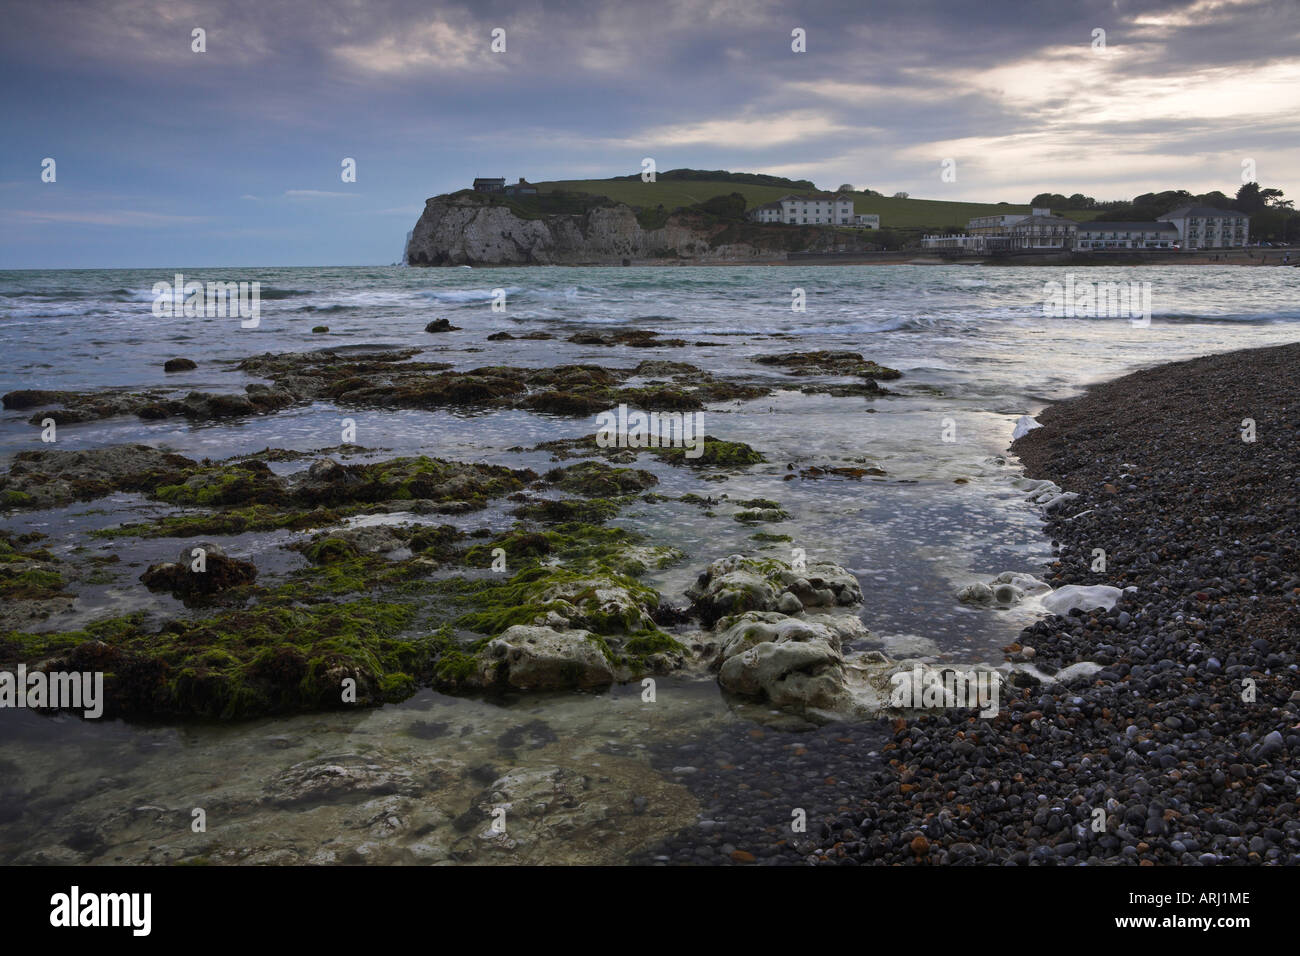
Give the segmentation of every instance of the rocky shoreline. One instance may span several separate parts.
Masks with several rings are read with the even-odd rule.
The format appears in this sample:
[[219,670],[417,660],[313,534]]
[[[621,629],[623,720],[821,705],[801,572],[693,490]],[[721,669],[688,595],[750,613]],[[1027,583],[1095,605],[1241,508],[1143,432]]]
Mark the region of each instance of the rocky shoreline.
[[[431,692],[478,700],[635,689],[646,675],[717,687],[736,718],[701,735],[659,735],[643,746],[650,765],[675,795],[669,837],[630,857],[640,863],[1297,862],[1296,776],[1285,765],[1299,744],[1294,686],[1300,564],[1295,548],[1296,345],[1185,362],[1131,375],[1052,408],[1014,446],[1029,474],[1010,483],[1042,507],[1059,556],[1044,570],[1016,568],[952,594],[979,616],[1032,600],[1058,613],[1025,630],[996,667],[1001,712],[902,710],[890,697],[893,676],[934,662],[886,657],[853,572],[784,546],[788,502],[721,490],[767,460],[760,448],[703,434],[696,457],[674,447],[605,447],[592,434],[506,450],[519,467],[412,455],[387,458],[356,444],[199,460],[141,444],[20,452],[0,478],[0,501],[13,522],[93,502],[71,540],[16,528],[0,534],[0,661],[41,669],[106,671],[107,716],[147,721],[230,720],[373,709]],[[890,401],[899,372],[852,351],[773,352],[750,357],[754,372],[722,378],[680,361],[459,369],[409,350],[365,346],[246,357],[236,367],[261,379],[235,394],[122,389],[8,392],[5,407],[71,425],[125,416],[198,422],[271,416],[321,400],[357,410],[460,408],[541,412],[561,422],[621,403],[671,414],[790,391],[865,407]],[[757,528],[746,551],[685,552],[609,522],[633,507],[651,515],[671,501],[706,520]],[[828,461],[786,465],[783,481],[880,479],[882,468]],[[686,348],[686,341],[638,331],[569,336],[586,346]],[[657,807],[620,803],[612,783],[607,827]],[[686,565],[695,579],[671,590],[650,584],[659,570]],[[101,604],[104,585],[132,601],[115,612]],[[702,818],[679,830],[687,804],[702,807]],[[1253,442],[1242,441],[1243,419],[1254,421]]]
[[[609,447],[597,434],[508,451],[546,453],[557,466],[544,471],[418,456],[377,459],[355,444],[303,453],[277,448],[221,460],[197,460],[144,445],[20,451],[0,478],[0,504],[14,516],[134,495],[155,514],[150,521],[120,521],[81,533],[64,558],[49,551],[44,532],[0,533],[0,664],[19,663],[41,672],[107,671],[105,708],[108,717],[242,719],[399,702],[425,687],[453,693],[583,691],[681,671],[716,679],[730,694],[768,700],[783,711],[815,722],[879,713],[891,661],[879,652],[848,665],[845,650],[871,639],[857,615],[864,597],[852,573],[828,561],[777,558],[772,541],[756,531],[752,553],[700,557],[707,563],[683,605],[640,580],[648,571],[682,563],[686,554],[607,523],[635,501],[651,507],[669,499],[653,490],[661,479],[636,463],[666,465],[714,484],[766,459],[744,443],[696,434],[691,448],[645,443]],[[86,392],[21,390],[4,394],[3,406],[61,426],[125,416],[205,421],[266,416],[322,399],[356,409],[524,409],[565,419],[625,405],[671,416],[722,401],[767,397],[777,387],[759,380],[724,380],[683,362],[644,360],[630,368],[591,364],[528,368],[493,365],[455,372],[448,363],[416,360],[421,350],[357,347],[253,356],[236,363],[240,371],[270,380],[247,385],[244,394],[107,389]],[[803,393],[869,399],[893,394],[878,384],[902,373],[848,351],[776,352],[754,358]],[[78,627],[61,626],[93,583],[158,593],[152,609],[94,616]],[[723,504],[733,520],[751,527],[790,518],[776,499],[689,494],[676,498],[712,519]],[[635,330],[569,337],[583,345],[684,348],[687,343]],[[117,544],[177,539],[142,574],[118,559]],[[860,479],[871,470],[831,465],[798,473]],[[243,534],[275,535],[241,554],[226,551]],[[490,507],[505,509],[514,524],[473,524]]]
[[[1299,696],[1295,645],[1300,637],[1300,555],[1297,551],[1300,418],[1300,344],[1210,356],[1130,374],[1046,410],[1038,427],[1014,442],[1029,475],[1052,479],[1073,494],[1050,511],[1046,528],[1060,552],[1043,574],[1050,584],[1128,588],[1113,608],[1044,618],[1006,649],[1010,659],[1031,656],[1046,675],[1086,660],[1102,666],[1093,674],[1049,685],[1018,675],[1005,687],[1001,710],[992,721],[962,709],[863,724],[839,724],[800,734],[735,733],[715,749],[694,742],[657,753],[657,764],[694,791],[709,817],[638,858],[643,863],[797,864],[1212,865],[1300,863]],[[789,820],[802,810],[807,831],[795,831]]]

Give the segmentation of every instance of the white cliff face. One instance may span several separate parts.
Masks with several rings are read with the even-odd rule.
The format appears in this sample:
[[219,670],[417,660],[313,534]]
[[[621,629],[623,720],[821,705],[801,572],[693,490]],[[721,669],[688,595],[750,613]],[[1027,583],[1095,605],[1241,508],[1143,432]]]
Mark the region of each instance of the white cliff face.
[[[549,215],[535,219],[518,218],[509,207],[487,204],[470,197],[442,196],[429,199],[408,243],[407,262],[412,265],[620,264],[624,260],[660,261],[685,260],[735,261],[783,258],[794,235],[777,231],[783,227],[747,225],[736,231],[744,237],[728,242],[727,226],[693,226],[673,216],[662,229],[642,229],[632,208],[621,204],[603,206],[575,215]],[[867,247],[865,240],[827,229],[805,234],[811,238],[802,251],[861,251]]]

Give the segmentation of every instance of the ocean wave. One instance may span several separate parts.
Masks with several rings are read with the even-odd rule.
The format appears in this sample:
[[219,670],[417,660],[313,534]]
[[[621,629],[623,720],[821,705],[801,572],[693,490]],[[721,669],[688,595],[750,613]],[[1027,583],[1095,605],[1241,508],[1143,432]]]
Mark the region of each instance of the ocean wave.
[[335,313],[355,311],[361,311],[363,306],[336,304],[322,306],[312,305],[305,305],[293,310],[294,312],[327,313]]
[[319,294],[319,290],[284,289],[266,288],[259,289],[259,296],[261,299],[278,300],[288,299],[301,296],[306,296]]
[[1173,323],[1232,323],[1269,324],[1279,322],[1300,321],[1300,310],[1282,310],[1262,313],[1229,313],[1217,314],[1195,313],[1164,313],[1153,311],[1152,320]]
[[18,290],[0,291],[0,298],[15,299],[30,299],[39,301],[56,300],[66,300],[95,299],[122,294],[129,294],[129,290],[120,289],[107,291],[93,290]]
[[[492,301],[495,293],[493,289],[478,289],[438,290],[427,289],[418,291],[420,295],[435,302],[444,303],[462,303]],[[521,295],[528,291],[521,287],[504,287],[504,291],[507,297]]]
[[[1300,321],[1300,310],[1286,310],[1261,313],[1227,313],[1215,314],[1200,312],[1163,312],[1153,309],[1151,313],[1151,321],[1155,323],[1178,324],[1271,324]],[[1099,323],[1130,322],[1141,316],[1115,315],[1043,316],[1039,310],[1029,317],[1044,321],[1087,323],[1095,322]]]
[[112,318],[120,318],[132,315],[136,310],[124,311],[120,309],[100,307],[97,303],[78,305],[70,303],[61,308],[56,302],[33,308],[8,308],[0,309],[0,319],[11,320],[61,319],[101,316]]

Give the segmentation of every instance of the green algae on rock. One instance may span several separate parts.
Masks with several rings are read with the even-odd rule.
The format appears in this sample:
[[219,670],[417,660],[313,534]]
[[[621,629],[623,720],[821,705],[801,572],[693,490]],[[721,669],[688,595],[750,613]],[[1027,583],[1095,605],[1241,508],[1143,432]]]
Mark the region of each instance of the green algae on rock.
[[687,343],[683,339],[661,338],[659,332],[648,330],[622,330],[608,333],[592,332],[578,332],[568,337],[567,341],[577,344],[610,346],[623,345],[634,347],[685,347]]
[[183,548],[176,562],[166,562],[151,565],[139,578],[151,590],[166,590],[181,598],[188,604],[210,598],[222,592],[252,584],[257,576],[257,567],[250,562],[228,557],[220,546],[206,542]]
[[464,563],[470,567],[488,567],[497,549],[502,550],[510,566],[517,568],[545,561],[573,568],[600,568],[631,577],[639,577],[652,568],[662,569],[682,560],[685,556],[680,550],[668,546],[647,544],[644,536],[630,530],[575,522],[560,524],[538,531],[517,527],[485,543],[475,545],[464,553]]
[[69,589],[68,569],[62,561],[45,549],[29,547],[45,535],[35,533],[14,537],[0,530],[0,629],[30,626],[72,606],[75,596]]
[[0,494],[7,494],[17,507],[44,508],[107,495],[119,491],[136,491],[173,505],[214,508],[283,509],[286,513],[278,520],[271,511],[244,510],[227,520],[250,530],[311,525],[310,511],[319,507],[359,506],[391,501],[424,502],[430,509],[461,511],[485,507],[490,499],[516,492],[537,479],[535,472],[485,464],[468,464],[423,456],[398,458],[367,464],[345,465],[328,458],[317,459],[307,470],[286,477],[274,473],[264,461],[246,456],[222,462],[198,462],[141,444],[74,452],[56,451],[21,452],[13,459],[8,476],[0,476]]
[[542,480],[562,490],[588,497],[611,497],[634,494],[658,484],[658,478],[649,472],[630,468],[613,468],[603,463],[591,461],[554,469],[544,474]]
[[236,535],[253,531],[304,530],[335,525],[354,509],[281,510],[268,505],[253,505],[245,508],[231,507],[218,511],[196,512],[168,515],[146,522],[135,522],[89,531],[88,535],[93,538],[110,538],[130,537],[151,538],[166,537],[187,538],[198,536]]
[[752,360],[760,364],[781,366],[791,375],[800,376],[823,375],[852,375],[875,380],[890,380],[900,378],[903,374],[895,369],[883,366],[871,360],[866,359],[859,353],[848,351],[819,350],[807,352],[791,352],[757,357]]
[[[454,622],[455,626],[486,636],[491,642],[477,645],[475,667],[458,656],[457,684],[485,687],[581,687],[676,669],[685,662],[685,646],[658,628],[654,620],[661,603],[659,592],[635,579],[652,567],[664,567],[684,557],[676,549],[645,544],[643,537],[630,531],[569,522],[539,533],[520,527],[465,552],[469,566],[483,566],[501,552],[515,569],[506,580],[453,578],[437,583],[447,602],[464,608]],[[604,663],[596,661],[592,648],[599,650]],[[566,653],[571,667],[563,666]]]
[[89,670],[105,672],[106,715],[125,717],[200,717],[228,719],[379,703],[409,696],[418,681],[430,679],[437,649],[432,639],[399,636],[415,617],[410,605],[361,600],[305,606],[267,606],[231,611],[196,621],[175,620],[156,631],[145,629],[140,615],[106,620],[77,631],[37,634],[14,632],[0,633],[0,660],[37,663],[45,670]]
[[602,523],[616,516],[622,507],[618,499],[593,498],[591,499],[542,499],[521,505],[510,512],[513,516],[546,523],[572,523],[595,524]]
[[734,502],[742,509],[733,515],[733,519],[739,522],[749,524],[778,522],[787,520],[791,517],[777,501],[764,498],[754,498]]
[[742,442],[726,441],[707,434],[702,440],[700,454],[693,456],[687,453],[695,450],[678,447],[645,449],[651,453],[674,465],[685,464],[695,468],[706,467],[719,467],[723,468],[742,467],[765,461],[761,453]]
[[80,451],[67,451],[47,449],[20,452],[13,457],[8,474],[0,477],[0,492],[8,506],[38,509],[101,497],[120,491],[148,492],[164,484],[180,481],[197,464],[190,459],[145,445],[135,444]]
[[[235,370],[270,380],[246,385],[243,394],[192,392],[182,395],[169,388],[153,388],[137,391],[110,388],[91,392],[20,390],[2,396],[5,408],[24,409],[58,405],[32,415],[31,423],[40,424],[49,417],[59,424],[75,424],[126,415],[152,420],[179,417],[201,421],[270,414],[295,404],[329,400],[343,406],[420,409],[452,407],[518,408],[561,415],[588,415],[623,403],[653,410],[692,410],[708,402],[756,398],[770,394],[770,387],[761,383],[720,380],[704,370],[678,363],[642,363],[638,367],[609,369],[598,365],[571,364],[545,368],[489,366],[459,371],[447,363],[415,361],[420,349],[396,349],[379,346],[350,346],[305,352],[269,353],[237,362]],[[671,380],[619,387],[657,372],[667,374]],[[646,342],[673,344],[651,337]],[[433,331],[451,331],[450,325]]]

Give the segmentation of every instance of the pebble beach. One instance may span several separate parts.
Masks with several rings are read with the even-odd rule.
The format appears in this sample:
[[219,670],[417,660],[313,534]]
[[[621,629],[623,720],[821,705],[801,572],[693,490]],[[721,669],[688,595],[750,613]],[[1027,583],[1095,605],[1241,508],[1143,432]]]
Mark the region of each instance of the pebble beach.
[[[680,863],[1163,865],[1295,864],[1300,861],[1300,770],[1300,693],[1295,648],[1300,634],[1300,556],[1295,548],[1300,496],[1300,345],[1240,351],[1162,365],[1097,385],[1080,397],[1050,406],[1013,448],[1030,476],[1048,478],[1079,496],[1052,514],[1045,527],[1057,556],[1042,571],[1053,586],[1105,584],[1128,589],[1113,610],[1043,618],[1005,649],[1009,657],[1031,656],[1046,675],[1083,660],[1103,665],[1094,675],[1059,684],[1025,680],[991,721],[960,711],[775,737],[761,732],[735,735],[724,766],[689,767],[690,746],[668,758],[718,819],[657,849],[648,861]],[[775,827],[747,828],[743,821],[766,818],[789,806],[807,807],[812,823],[802,838]],[[1106,552],[1106,571],[1093,571],[1098,547]]]

